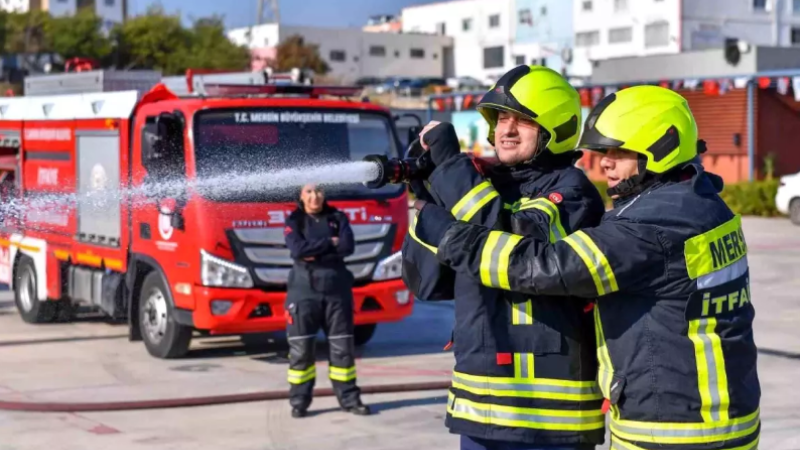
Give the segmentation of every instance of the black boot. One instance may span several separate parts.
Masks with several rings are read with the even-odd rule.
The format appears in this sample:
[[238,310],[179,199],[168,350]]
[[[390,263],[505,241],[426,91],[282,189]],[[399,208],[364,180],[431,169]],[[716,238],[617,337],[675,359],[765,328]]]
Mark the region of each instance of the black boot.
[[307,414],[307,410],[305,409],[300,409],[296,407],[292,409],[292,417],[295,418],[302,418],[306,416]]
[[360,403],[354,406],[343,408],[345,412],[351,413],[356,415],[365,416],[372,414],[370,408],[366,405]]

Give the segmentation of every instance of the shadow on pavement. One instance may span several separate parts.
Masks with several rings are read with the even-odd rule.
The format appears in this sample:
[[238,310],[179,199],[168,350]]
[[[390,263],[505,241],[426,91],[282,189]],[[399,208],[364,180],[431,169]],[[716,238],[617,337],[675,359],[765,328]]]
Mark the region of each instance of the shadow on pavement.
[[[435,405],[446,405],[447,401],[447,396],[438,395],[440,396],[411,399],[394,400],[382,402],[370,402],[364,401],[370,408],[374,416],[386,411],[408,407]],[[309,416],[313,416],[343,411],[338,406],[336,407],[317,410],[309,409]]]
[[762,348],[760,348],[756,351],[760,354],[779,357],[783,358],[788,359],[800,360],[800,353],[796,353],[779,350]]

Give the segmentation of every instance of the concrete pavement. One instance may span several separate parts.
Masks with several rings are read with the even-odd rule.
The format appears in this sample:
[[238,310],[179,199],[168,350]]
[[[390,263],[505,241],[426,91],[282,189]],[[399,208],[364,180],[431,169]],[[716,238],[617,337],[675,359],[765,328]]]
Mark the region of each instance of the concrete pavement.
[[[443,427],[446,392],[440,391],[370,395],[363,397],[378,413],[371,417],[357,417],[337,411],[335,398],[318,398],[312,406],[315,414],[303,420],[291,419],[286,401],[156,410],[85,413],[31,413],[0,411],[0,450],[79,449],[251,449],[457,449],[459,440]],[[244,347],[236,336],[197,340],[187,359],[166,361],[151,359],[141,343],[127,342],[125,327],[86,317],[73,323],[33,327],[19,320],[9,293],[0,293],[0,400],[57,401],[101,401],[225,394],[285,388],[286,346],[281,336],[267,337],[258,345]],[[760,350],[758,361],[763,393],[761,449],[800,450],[800,407],[797,402],[796,377],[800,377],[800,333],[796,324],[800,318],[800,280],[795,277],[800,263],[800,230],[783,219],[744,219],[749,251],[753,300],[757,313],[755,334]],[[362,349],[357,364],[360,385],[446,380],[453,363],[452,354],[440,350],[449,338],[452,322],[452,302],[429,304],[417,302],[413,316],[404,322],[380,326],[373,341]],[[327,386],[324,344],[318,345],[318,385]]]

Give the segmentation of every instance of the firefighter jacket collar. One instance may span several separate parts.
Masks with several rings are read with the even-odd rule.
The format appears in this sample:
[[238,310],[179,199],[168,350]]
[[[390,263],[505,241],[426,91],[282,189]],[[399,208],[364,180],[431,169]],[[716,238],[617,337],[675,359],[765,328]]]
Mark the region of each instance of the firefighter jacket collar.
[[[706,171],[699,160],[697,158],[683,166],[673,174],[667,174],[662,179],[655,182],[646,192],[651,192],[662,187],[676,183],[690,181],[694,192],[700,195],[708,195],[717,194],[723,190],[724,183],[721,177],[715,174]],[[639,196],[631,195],[613,200],[613,206],[615,209],[627,205]]]

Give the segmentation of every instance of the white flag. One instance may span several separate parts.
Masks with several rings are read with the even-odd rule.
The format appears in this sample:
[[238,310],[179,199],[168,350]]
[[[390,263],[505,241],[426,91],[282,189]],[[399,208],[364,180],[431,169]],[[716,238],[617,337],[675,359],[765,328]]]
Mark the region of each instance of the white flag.
[[741,89],[746,88],[747,84],[750,79],[749,77],[739,77],[734,79],[734,85],[737,89]]
[[788,93],[789,85],[789,78],[787,77],[782,77],[778,78],[777,86],[777,90],[781,95],[785,95]]
[[800,102],[800,76],[796,76],[792,78],[793,92],[794,90],[794,100]]
[[696,89],[699,84],[699,80],[695,79],[687,79],[685,80],[684,80],[683,84],[685,88],[693,90]]
[[604,95],[607,96],[608,96],[618,91],[618,88],[614,86],[608,86],[605,88]]

